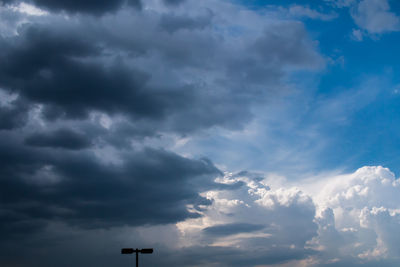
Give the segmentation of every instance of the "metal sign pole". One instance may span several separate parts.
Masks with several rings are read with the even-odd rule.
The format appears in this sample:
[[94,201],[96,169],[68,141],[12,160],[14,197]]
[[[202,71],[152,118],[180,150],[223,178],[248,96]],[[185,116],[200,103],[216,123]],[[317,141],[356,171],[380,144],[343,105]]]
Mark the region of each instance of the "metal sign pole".
[[137,247],[136,249],[130,248],[124,248],[122,249],[121,250],[121,254],[131,254],[135,253],[136,255],[136,267],[138,267],[138,257],[139,253],[146,254],[152,254],[153,252],[153,248],[144,248],[140,250]]
[[138,267],[138,257],[139,251],[136,247],[136,267]]

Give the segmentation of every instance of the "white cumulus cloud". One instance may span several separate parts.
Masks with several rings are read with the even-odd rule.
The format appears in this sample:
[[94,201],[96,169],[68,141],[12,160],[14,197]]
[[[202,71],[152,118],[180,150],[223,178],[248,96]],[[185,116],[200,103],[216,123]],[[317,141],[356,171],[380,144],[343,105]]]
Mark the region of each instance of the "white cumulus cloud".
[[344,258],[349,257],[357,258],[363,261],[368,260],[377,260],[397,258],[399,254],[400,240],[399,236],[400,222],[400,183],[389,169],[378,166],[376,167],[364,167],[351,174],[338,176],[328,180],[322,190],[313,198],[320,210],[317,220],[319,224],[319,236],[313,240],[324,248],[327,255]]
[[255,250],[266,255],[274,249],[274,253],[290,254],[294,249],[302,256],[282,258],[282,262],[287,261],[293,266],[321,266],[333,264],[340,266],[366,264],[387,264],[400,263],[398,256],[400,252],[400,183],[389,169],[377,166],[359,168],[355,173],[322,178],[314,184],[314,191],[306,191],[307,185],[301,184],[296,185],[285,180],[275,183],[266,177],[245,172],[234,175],[230,174],[220,181],[227,184],[244,183],[241,187],[234,190],[209,191],[204,194],[214,203],[203,211],[204,217],[190,220],[177,224],[184,239],[191,240],[185,246],[207,245],[238,249],[244,253]]

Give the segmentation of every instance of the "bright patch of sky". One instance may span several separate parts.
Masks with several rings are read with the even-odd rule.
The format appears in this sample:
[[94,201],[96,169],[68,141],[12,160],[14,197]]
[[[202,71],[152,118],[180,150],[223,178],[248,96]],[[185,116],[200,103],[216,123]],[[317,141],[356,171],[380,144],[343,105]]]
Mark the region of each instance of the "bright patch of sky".
[[[317,48],[326,61],[325,69],[312,73],[292,73],[288,79],[294,93],[272,100],[272,106],[257,109],[258,118],[241,133],[229,136],[216,134],[194,141],[185,144],[211,157],[230,167],[269,170],[274,167],[284,172],[281,168],[289,161],[313,172],[334,169],[354,170],[363,165],[382,165],[388,167],[396,173],[400,173],[399,139],[400,111],[397,107],[400,101],[399,89],[400,79],[397,74],[400,70],[400,53],[396,53],[400,38],[398,30],[399,8],[397,1],[385,1],[364,0],[343,2],[332,1],[236,1],[258,12],[273,10],[288,20],[302,20],[310,38],[316,42]],[[233,160],[227,163],[226,155]]]

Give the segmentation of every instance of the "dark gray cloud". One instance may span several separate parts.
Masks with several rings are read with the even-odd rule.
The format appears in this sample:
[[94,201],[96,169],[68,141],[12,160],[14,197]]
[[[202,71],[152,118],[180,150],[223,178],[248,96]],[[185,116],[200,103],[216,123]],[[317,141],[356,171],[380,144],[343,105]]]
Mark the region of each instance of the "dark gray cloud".
[[[124,6],[130,6],[138,9],[142,8],[142,0],[100,0],[88,0],[84,1],[74,0],[60,0],[56,1],[48,0],[29,0],[28,2],[40,8],[56,12],[64,11],[70,13],[76,13],[89,14],[98,16],[109,13],[114,12]],[[179,5],[186,0],[164,0],[164,3],[168,6],[174,7]],[[0,4],[16,4],[22,2],[21,0],[1,0]]]
[[[59,18],[54,24],[32,23],[18,29],[18,35],[1,38],[0,61],[7,63],[0,66],[0,86],[18,94],[34,104],[43,104],[42,115],[49,120],[64,119],[86,119],[91,112],[98,111],[109,114],[126,116],[135,125],[136,131],[154,136],[161,132],[174,132],[185,134],[218,126],[230,129],[241,129],[252,117],[251,105],[262,102],[276,92],[284,73],[283,66],[312,67],[318,65],[320,58],[309,41],[301,23],[287,22],[267,27],[257,38],[242,45],[239,50],[233,49],[219,36],[211,32],[211,23],[217,15],[208,8],[193,14],[172,13],[156,14],[142,14],[140,20],[122,13],[121,18],[114,20],[107,16],[102,23],[94,23],[83,16],[77,16],[79,23],[69,24]],[[202,77],[214,76],[212,80],[204,81]]]
[[[44,105],[42,113],[47,119],[52,120],[59,118],[85,119],[91,111],[99,111],[111,114],[121,114],[129,117],[147,128],[141,131],[152,132],[162,130],[184,133],[219,125],[229,128],[240,128],[247,119],[252,118],[246,99],[241,99],[240,95],[230,94],[225,91],[218,92],[197,84],[179,84],[172,86],[162,86],[150,85],[152,74],[130,66],[118,57],[107,57],[108,45],[117,49],[121,49],[118,43],[115,48],[109,40],[101,41],[96,34],[76,34],[69,30],[64,29],[58,30],[35,25],[29,26],[22,30],[18,36],[0,40],[4,49],[0,53],[0,61],[8,63],[0,66],[0,86],[18,94],[22,97],[32,102]],[[166,64],[175,64],[180,56],[176,50],[172,55],[168,51],[169,57],[175,57],[172,61],[166,60]],[[183,56],[182,60],[191,64],[190,59]],[[147,123],[142,122],[147,119]]]
[[68,129],[59,129],[55,131],[50,133],[36,133],[29,136],[24,140],[27,145],[41,147],[50,147],[72,149],[77,150],[86,148],[90,147],[92,143],[87,136]]
[[152,92],[149,88],[145,88],[146,75],[138,71],[132,70],[116,62],[108,67],[92,62],[85,62],[84,59],[91,56],[100,55],[100,49],[96,45],[77,38],[70,34],[61,35],[52,31],[30,27],[23,32],[23,37],[3,44],[5,48],[1,54],[2,62],[7,62],[0,67],[0,86],[15,91],[34,102],[46,104],[46,113],[47,117],[63,116],[79,118],[85,117],[90,110],[99,110],[112,113],[117,112],[126,112],[132,115],[152,117],[161,116],[172,100],[179,101],[180,96],[174,93],[168,94],[161,92]]
[[242,233],[247,233],[252,232],[259,231],[266,227],[265,225],[254,224],[244,223],[234,223],[230,224],[218,225],[205,228],[203,231],[205,234],[213,236],[225,236],[237,234]]
[[27,121],[28,117],[28,112],[30,107],[29,103],[23,100],[19,99],[16,100],[12,101],[13,102],[8,105],[0,106],[0,130],[10,130],[16,128],[22,127]]
[[87,152],[44,151],[40,149],[25,147],[11,140],[0,142],[0,156],[1,210],[2,232],[6,231],[11,234],[10,229],[18,229],[22,227],[27,231],[36,229],[37,222],[54,221],[60,221],[86,228],[101,228],[122,225],[139,225],[173,223],[192,217],[199,217],[198,213],[187,212],[186,205],[210,205],[209,201],[197,194],[203,190],[213,187],[213,178],[221,174],[208,160],[191,160],[163,150],[146,149],[142,151],[131,152],[123,154],[124,162],[119,165],[103,163],[92,154]]
[[[141,4],[140,0],[99,0],[88,0],[84,1],[74,0],[59,0],[55,1],[49,0],[30,0],[33,4],[41,8],[47,9],[53,11],[64,11],[72,13],[84,13],[89,14],[100,15],[106,13],[115,11],[123,5],[128,4],[137,8],[141,8]],[[2,2],[6,4],[13,3],[17,3],[22,1],[16,0],[3,0]]]

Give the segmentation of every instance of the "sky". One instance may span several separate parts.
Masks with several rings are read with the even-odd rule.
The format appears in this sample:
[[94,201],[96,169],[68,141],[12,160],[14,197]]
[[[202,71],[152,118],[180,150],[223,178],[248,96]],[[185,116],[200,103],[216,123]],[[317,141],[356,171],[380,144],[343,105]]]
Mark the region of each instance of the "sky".
[[201,0],[26,0],[1,0],[0,8],[0,265],[5,267],[98,266],[134,266],[134,255],[120,255],[121,248],[154,248],[154,254],[140,255],[140,266],[264,267],[269,266],[400,266],[400,157],[398,153],[400,146],[400,52],[400,2],[395,0]]

